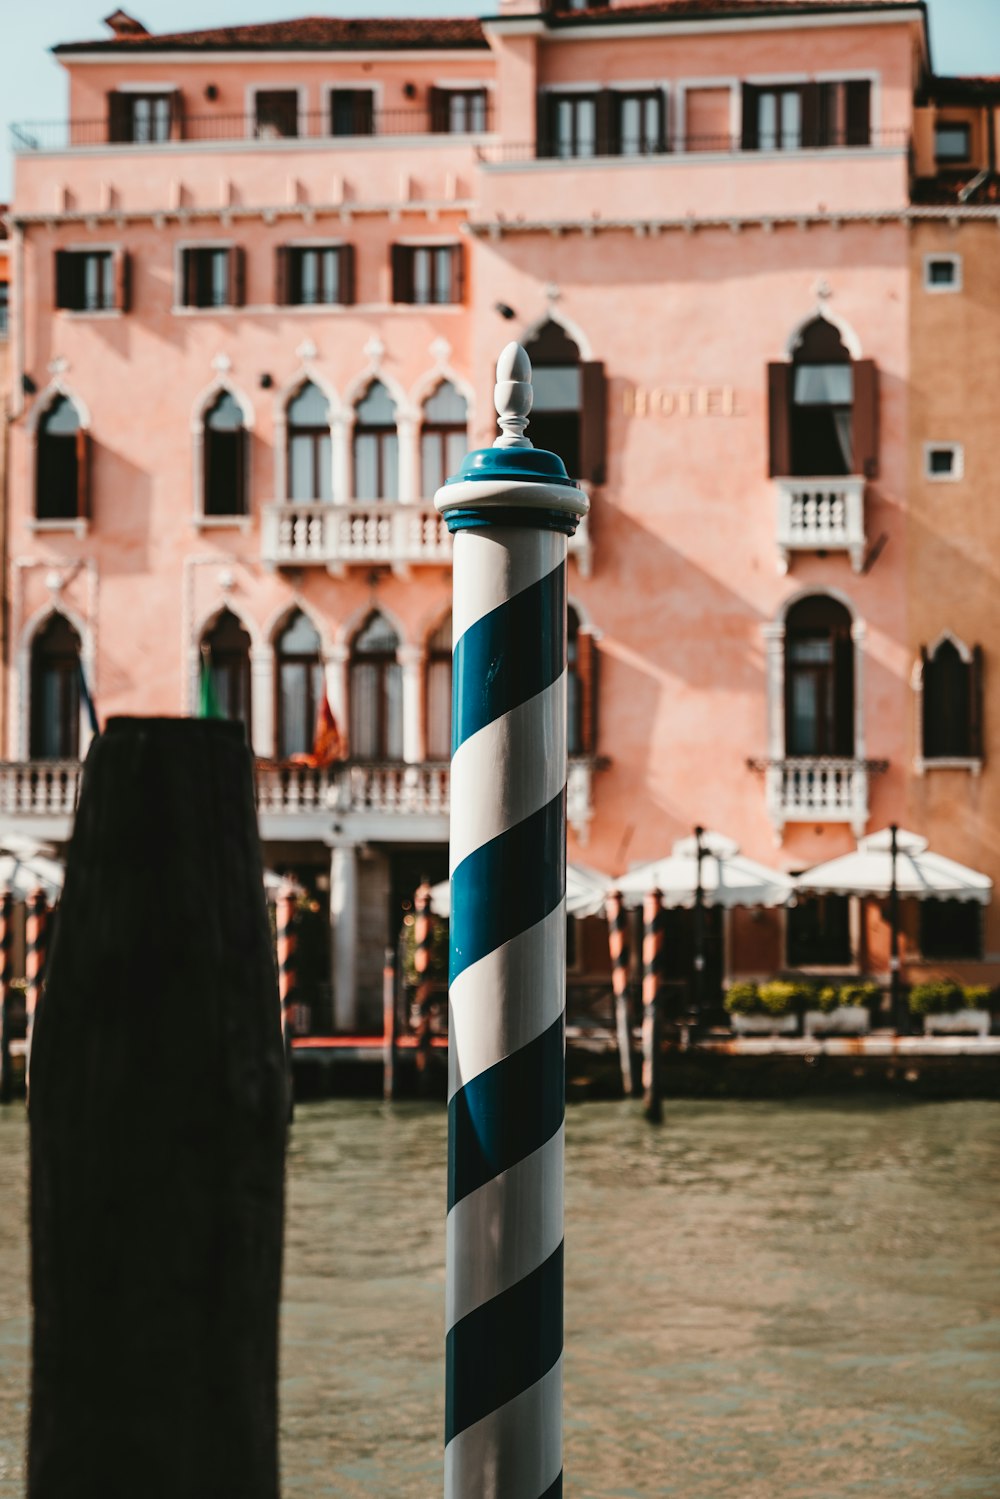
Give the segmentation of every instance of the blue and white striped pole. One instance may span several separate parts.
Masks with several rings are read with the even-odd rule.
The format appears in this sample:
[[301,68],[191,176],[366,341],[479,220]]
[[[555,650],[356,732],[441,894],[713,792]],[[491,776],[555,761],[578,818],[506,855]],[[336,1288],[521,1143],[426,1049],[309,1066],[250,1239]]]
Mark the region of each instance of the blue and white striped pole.
[[556,455],[535,450],[524,434],[531,406],[530,361],[514,342],[499,356],[495,397],[502,435],[490,449],[473,452],[434,498],[454,537],[454,693],[451,789],[451,873],[445,1497],[451,1499],[554,1499],[562,1495],[563,1141],[565,1077],[566,583],[567,541],[589,505]]

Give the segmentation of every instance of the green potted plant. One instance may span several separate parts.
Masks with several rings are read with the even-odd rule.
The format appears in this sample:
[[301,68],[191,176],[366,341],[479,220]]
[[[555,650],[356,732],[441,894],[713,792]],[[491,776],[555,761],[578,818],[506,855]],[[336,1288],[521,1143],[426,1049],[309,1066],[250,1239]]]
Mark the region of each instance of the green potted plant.
[[990,1030],[991,1016],[987,1005],[990,992],[987,986],[963,986],[951,977],[915,984],[910,991],[910,1008],[913,1015],[922,1016],[925,1034],[971,1034],[987,1036]]
[[819,1034],[864,1035],[869,1032],[871,1023],[871,1009],[880,997],[880,988],[875,982],[868,980],[850,980],[838,985],[825,985],[817,990],[815,1007],[808,1010],[804,1018],[804,1031],[806,1035]]
[[736,1035],[794,1034],[797,1028],[797,1016],[794,1008],[800,986],[785,981],[772,981],[759,985],[746,982],[732,985],[726,994],[725,1005],[731,1017],[732,1029]]

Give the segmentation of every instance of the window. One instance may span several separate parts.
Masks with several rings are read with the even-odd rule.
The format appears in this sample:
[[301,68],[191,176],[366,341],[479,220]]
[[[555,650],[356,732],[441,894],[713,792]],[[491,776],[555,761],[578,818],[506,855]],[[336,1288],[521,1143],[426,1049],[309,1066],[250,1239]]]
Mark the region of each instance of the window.
[[679,143],[685,151],[729,151],[732,147],[732,96],[729,86],[684,89],[683,98],[684,139]]
[[278,758],[288,759],[295,755],[308,754],[313,748],[318,710],[323,697],[324,685],[319,636],[306,615],[298,610],[293,613],[278,641],[277,657]]
[[583,684],[580,674],[579,645],[580,641],[579,620],[576,610],[570,607],[567,614],[567,754],[579,755],[583,748]]
[[330,133],[334,136],[366,136],[374,133],[374,92],[370,89],[349,89],[337,88],[330,91]]
[[929,959],[957,959],[980,960],[982,956],[982,922],[981,907],[975,902],[928,899],[920,903],[920,947],[923,957]]
[[358,501],[398,499],[398,442],[395,407],[387,389],[380,381],[374,381],[356,407],[353,443],[354,465],[354,495]]
[[848,967],[852,962],[850,931],[850,901],[848,896],[827,895],[812,897],[799,897],[795,905],[787,908],[787,962],[792,968],[827,967]]
[[79,753],[80,701],[80,638],[63,614],[54,613],[35,636],[31,650],[31,698],[29,755],[34,759],[76,759]]
[[962,445],[953,443],[943,444],[925,443],[924,448],[924,463],[925,477],[932,481],[958,481],[964,476],[964,450]]
[[299,136],[298,112],[299,104],[297,89],[285,90],[258,90],[255,95],[255,114],[254,123],[256,137],[264,139],[276,139]]
[[392,253],[393,302],[420,305],[447,305],[461,302],[463,297],[464,252],[462,245],[445,245],[423,246],[393,245]]
[[922,758],[929,763],[935,760],[973,760],[982,758],[982,650],[978,646],[970,653],[963,654],[950,638],[945,637],[937,646],[932,655],[922,651],[921,678]]
[[354,247],[347,245],[318,245],[303,247],[279,247],[277,251],[277,278],[276,305],[316,306],[350,304],[354,299]]
[[924,288],[931,292],[958,292],[962,290],[962,257],[958,254],[931,254],[924,256]]
[[225,718],[243,722],[249,739],[251,720],[251,705],[250,636],[232,611],[224,607],[212,629],[204,636],[203,645],[207,652],[216,701]]
[[429,500],[450,475],[455,474],[463,462],[468,446],[466,401],[449,382],[442,382],[424,404],[421,434],[421,495]]
[[430,761],[447,761],[451,754],[452,666],[452,622],[450,613],[429,639],[426,669],[426,699],[427,755]]
[[180,112],[180,94],[173,91],[152,92],[148,93],[115,91],[108,95],[109,140],[113,143],[151,144],[165,142],[179,134]]
[[624,156],[633,156],[661,152],[666,148],[664,121],[663,94],[657,90],[615,93],[612,101],[615,114],[612,150]]
[[377,612],[370,616],[352,643],[350,667],[350,743],[352,756],[357,759],[379,761],[402,760],[402,673],[397,660],[398,638],[385,617]]
[[431,128],[432,132],[460,134],[482,132],[488,128],[488,103],[486,88],[431,88],[429,92]]
[[74,405],[66,396],[56,396],[38,425],[35,517],[40,520],[66,520],[84,518],[88,512],[88,463],[87,438]]
[[247,514],[246,477],[247,434],[244,427],[242,410],[230,391],[222,390],[206,414],[204,425],[204,514],[211,516],[237,516]]
[[969,161],[971,154],[971,128],[968,123],[943,121],[935,124],[935,156],[939,164],[957,163],[961,164]]
[[551,93],[542,97],[543,128],[540,132],[540,155],[553,156],[564,159],[594,157],[597,153],[597,95],[578,93],[561,94]]
[[288,496],[290,500],[330,502],[332,498],[332,455],[329,405],[321,390],[313,382],[306,382],[290,402],[288,408]]
[[854,653],[850,615],[843,605],[827,596],[815,595],[798,602],[788,613],[785,637],[785,726],[786,754],[791,757],[852,757],[854,753]]
[[563,459],[569,475],[599,485],[605,481],[606,387],[603,364],[598,361],[581,361],[578,347],[558,323],[549,320],[527,346],[533,368],[533,403],[528,432],[535,447],[555,452]]
[[4,340],[8,337],[9,319],[9,282],[0,280],[0,340]]
[[242,249],[234,246],[222,247],[190,247],[182,249],[181,256],[182,283],[180,305],[199,308],[216,308],[242,305],[244,298],[244,258]]
[[868,147],[871,143],[871,81],[863,79],[780,85],[743,85],[743,112],[742,145],[745,150],[783,151],[829,147]]
[[832,478],[849,475],[876,476],[878,464],[878,394],[876,366],[869,360],[852,360],[834,324],[819,316],[802,331],[791,364],[778,363],[768,366],[771,475]]
[[117,310],[126,310],[127,295],[126,280],[128,261],[124,252],[109,250],[87,251],[57,251],[55,258],[55,290],[56,306],[61,309],[90,312]]

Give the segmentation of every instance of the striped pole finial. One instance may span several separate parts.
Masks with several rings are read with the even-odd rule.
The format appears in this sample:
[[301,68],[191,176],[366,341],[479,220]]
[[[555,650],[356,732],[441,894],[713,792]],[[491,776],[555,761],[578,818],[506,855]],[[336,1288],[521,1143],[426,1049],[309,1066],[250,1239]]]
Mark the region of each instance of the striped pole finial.
[[37,886],[29,895],[26,907],[25,991],[27,1028],[26,1053],[26,1077],[30,1066],[31,1045],[35,1015],[42,988],[46,955],[46,936],[49,913],[46,894],[43,888]]
[[502,435],[491,448],[474,452],[434,498],[454,537],[454,691],[451,791],[451,869],[445,1499],[555,1499],[562,1494],[563,1121],[565,1104],[566,544],[589,504],[555,455],[535,450],[523,433],[531,407],[530,362],[521,346],[509,344],[498,361],[495,398]]
[[291,884],[283,883],[279,890],[276,902],[276,931],[279,997],[281,1010],[282,1036],[287,1076],[290,1118],[294,1110],[292,1066],[292,1048],[295,1031],[294,1008],[297,1002],[297,965],[296,956],[297,938],[295,928],[296,891]]
[[632,1054],[632,1030],[628,999],[628,971],[630,955],[628,942],[627,917],[619,890],[611,890],[608,894],[605,907],[608,926],[609,949],[612,967],[612,985],[615,1008],[615,1020],[624,1095],[631,1098],[634,1089],[634,1078]]
[[645,898],[643,909],[643,1011],[642,1034],[643,1056],[642,1074],[643,1088],[643,1104],[645,1116],[651,1123],[659,1123],[662,1118],[660,1079],[661,1063],[660,974],[663,933],[662,922],[662,899],[660,890],[651,890]]
[[11,1057],[10,1053],[11,1031],[11,996],[13,924],[13,895],[9,890],[0,893],[0,1102],[9,1102],[12,1092]]

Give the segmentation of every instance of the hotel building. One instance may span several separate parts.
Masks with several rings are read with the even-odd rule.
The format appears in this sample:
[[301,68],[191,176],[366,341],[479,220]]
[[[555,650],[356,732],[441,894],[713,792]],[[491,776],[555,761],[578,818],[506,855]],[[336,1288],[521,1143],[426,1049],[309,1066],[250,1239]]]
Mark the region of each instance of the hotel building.
[[[511,337],[527,345],[535,368],[534,442],[559,451],[592,500],[570,556],[570,859],[613,873],[665,852],[697,823],[723,832],[759,860],[797,871],[848,850],[862,834],[896,821],[1000,880],[1000,778],[987,750],[1000,741],[994,589],[1000,538],[987,445],[998,354],[996,88],[933,76],[923,5],[894,0],[612,0],[555,8],[535,0],[503,0],[486,21],[311,19],[157,36],[120,10],[102,39],[57,47],[70,87],[66,122],[18,127],[16,188],[9,218],[14,274],[7,579],[10,638],[2,817],[45,838],[66,839],[89,731],[78,666],[102,715],[194,712],[205,646],[221,703],[245,721],[255,755],[266,862],[297,874],[320,911],[311,925],[314,1024],[348,1029],[377,1022],[383,953],[420,878],[446,874],[450,684],[450,543],[431,496],[468,447],[492,442],[494,359]],[[709,982],[794,968],[885,976],[889,949],[882,914],[845,897],[709,919]],[[1000,920],[927,908],[906,932],[908,976],[944,968],[968,981],[1000,979]],[[302,764],[324,688],[345,741],[346,759],[320,770]],[[606,981],[606,945],[598,927],[576,934],[571,982]],[[669,918],[668,969],[678,983],[691,974],[691,913]]]

